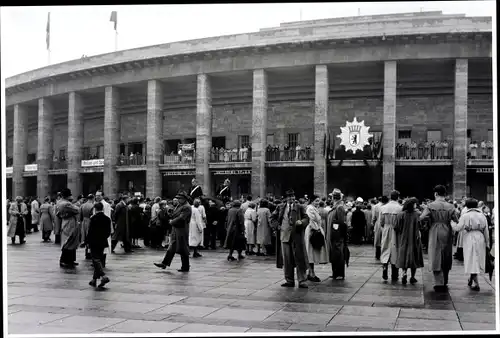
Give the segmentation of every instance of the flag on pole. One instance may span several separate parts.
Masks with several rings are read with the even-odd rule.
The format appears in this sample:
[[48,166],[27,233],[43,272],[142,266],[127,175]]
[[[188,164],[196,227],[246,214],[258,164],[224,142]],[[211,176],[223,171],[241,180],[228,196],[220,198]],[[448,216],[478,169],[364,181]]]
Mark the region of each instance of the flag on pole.
[[51,49],[50,48],[50,13],[49,11],[48,16],[46,30],[46,42],[47,50]]
[[114,30],[117,31],[117,11],[112,11],[111,13],[110,22],[114,22]]

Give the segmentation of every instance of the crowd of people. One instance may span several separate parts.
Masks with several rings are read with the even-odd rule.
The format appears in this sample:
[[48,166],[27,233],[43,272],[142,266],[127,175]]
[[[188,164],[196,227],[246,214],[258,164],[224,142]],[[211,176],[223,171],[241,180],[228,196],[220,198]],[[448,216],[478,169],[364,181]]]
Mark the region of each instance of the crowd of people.
[[464,261],[465,271],[469,276],[468,285],[474,290],[479,290],[478,274],[486,269],[485,265],[494,255],[494,216],[487,206],[472,198],[464,198],[460,201],[453,201],[447,197],[445,186],[436,186],[434,190],[435,200],[419,201],[415,198],[401,198],[398,191],[366,201],[359,197],[355,199],[344,195],[338,188],[327,196],[307,196],[297,199],[293,190],[288,190],[282,199],[271,196],[264,198],[248,196],[237,200],[231,199],[230,182],[227,178],[214,197],[206,197],[194,178],[189,192],[180,191],[171,199],[134,197],[124,194],[115,200],[110,200],[100,192],[73,200],[69,188],[59,192],[55,201],[46,196],[41,204],[34,198],[23,200],[22,196],[8,203],[9,226],[8,235],[14,244],[17,235],[24,245],[27,233],[41,231],[43,242],[51,242],[51,233],[55,233],[55,243],[61,245],[60,267],[75,269],[77,248],[85,249],[85,259],[92,259],[94,274],[89,285],[103,286],[110,281],[104,272],[107,253],[114,253],[119,242],[126,254],[140,248],[139,239],[143,240],[143,245],[158,250],[167,250],[161,263],[154,263],[158,267],[164,269],[171,265],[175,253],[181,256],[181,272],[188,272],[190,268],[189,260],[202,258],[201,250],[228,249],[227,261],[243,260],[247,256],[276,256],[276,266],[284,270],[285,282],[282,287],[294,287],[296,270],[299,288],[308,288],[307,281],[320,282],[314,270],[316,264],[331,264],[332,279],[345,279],[350,254],[348,246],[373,243],[375,250],[375,258],[382,263],[382,280],[388,280],[390,265],[392,281],[397,281],[402,270],[402,284],[408,284],[407,270],[411,271],[409,283],[417,283],[416,270],[424,267],[423,251],[428,251],[428,267],[433,273],[435,291],[446,291],[453,258],[452,254],[453,242],[457,245],[455,259]]
[[287,144],[278,144],[276,145],[268,145],[266,148],[266,161],[310,161],[314,159],[314,145],[302,145],[298,144],[294,147]]

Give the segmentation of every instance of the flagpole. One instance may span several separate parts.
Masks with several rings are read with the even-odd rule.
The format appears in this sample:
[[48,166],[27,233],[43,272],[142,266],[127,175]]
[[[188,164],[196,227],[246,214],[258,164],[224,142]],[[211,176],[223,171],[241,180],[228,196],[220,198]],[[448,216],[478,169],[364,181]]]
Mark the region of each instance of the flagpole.
[[48,65],[50,65],[51,61],[50,49],[48,49],[47,52],[48,52],[47,55],[48,56],[47,59]]
[[115,52],[117,51],[118,45],[118,33],[115,29]]

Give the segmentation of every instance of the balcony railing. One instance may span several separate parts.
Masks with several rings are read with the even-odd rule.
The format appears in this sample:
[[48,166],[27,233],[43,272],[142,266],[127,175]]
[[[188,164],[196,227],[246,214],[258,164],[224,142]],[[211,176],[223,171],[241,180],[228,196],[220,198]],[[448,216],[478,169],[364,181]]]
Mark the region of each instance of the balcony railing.
[[467,154],[467,158],[470,159],[484,159],[482,160],[489,159],[493,159],[493,144],[492,142],[488,142],[484,148],[479,145],[475,148],[471,148],[469,144],[469,146]]
[[252,162],[252,156],[251,149],[247,148],[233,149],[224,149],[212,148],[210,155],[210,162],[213,163],[237,162]]
[[266,149],[266,161],[275,162],[293,162],[306,161],[310,161],[314,160],[314,152],[312,148],[310,149],[293,150],[271,149]]
[[193,151],[191,152],[186,152],[183,154],[177,154],[173,153],[169,154],[165,154],[163,155],[161,160],[162,160],[161,164],[195,164],[195,152]]
[[120,166],[138,166],[145,165],[146,163],[146,156],[142,155],[137,155],[129,156],[121,155],[118,157],[118,161],[117,165]]
[[381,145],[377,144],[372,146],[365,146],[364,149],[355,153],[351,151],[346,151],[344,146],[338,147],[334,149],[329,149],[328,154],[328,160],[338,160],[342,161],[347,160],[379,160],[382,155],[382,150],[378,147]]
[[450,143],[434,145],[431,144],[427,145],[417,145],[401,144],[397,144],[395,152],[396,154],[396,159],[401,160],[449,160],[453,158],[453,145],[450,141]]
[[67,169],[67,161],[64,159],[56,159],[51,162],[51,166],[50,169],[55,170]]

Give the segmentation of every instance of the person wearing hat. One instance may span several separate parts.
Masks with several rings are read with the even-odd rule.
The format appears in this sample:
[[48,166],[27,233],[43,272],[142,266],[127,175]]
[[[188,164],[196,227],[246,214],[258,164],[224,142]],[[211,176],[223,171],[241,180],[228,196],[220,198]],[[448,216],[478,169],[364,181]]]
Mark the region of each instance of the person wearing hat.
[[129,210],[128,205],[129,195],[122,195],[119,202],[116,206],[115,210],[115,214],[116,228],[112,236],[111,247],[111,253],[114,253],[114,250],[119,241],[123,242],[123,247],[125,252],[128,253],[134,252],[132,251],[130,239],[129,216]]
[[281,253],[277,251],[277,266],[280,267],[280,259],[282,254],[284,273],[286,282],[281,286],[285,287],[295,287],[295,267],[297,270],[297,275],[299,284],[299,288],[308,288],[306,275],[309,263],[305,243],[305,229],[308,225],[309,219],[304,207],[295,200],[295,194],[293,190],[286,191],[286,202],[281,204],[273,213],[272,217],[276,220],[280,229],[280,238],[276,238],[281,242]]
[[26,235],[26,216],[28,213],[28,209],[21,196],[17,196],[15,201],[10,204],[9,210],[10,220],[8,230],[8,236],[11,237],[12,244],[15,244],[15,237],[18,236],[21,244],[25,244],[26,243],[24,239]]
[[94,212],[94,196],[91,194],[87,196],[87,201],[81,206],[80,210],[81,210],[80,214],[81,228],[81,239],[82,243],[80,247],[85,249],[85,259],[91,259],[91,256],[89,250],[88,244],[86,240],[90,222],[90,218]]
[[98,202],[93,205],[95,213],[90,219],[86,241],[90,250],[94,271],[92,279],[88,284],[94,287],[97,287],[97,279],[102,279],[98,287],[102,287],[110,281],[103,271],[103,267],[105,266],[106,255],[103,251],[109,246],[108,239],[111,234],[111,219],[102,212],[104,208],[102,202]]
[[345,277],[345,266],[348,261],[347,252],[347,233],[348,231],[346,221],[346,211],[344,203],[342,199],[342,192],[337,188],[333,190],[332,197],[333,203],[332,208],[328,213],[326,229],[325,233],[326,243],[329,258],[332,268],[332,274],[331,278],[335,279],[339,278],[343,280]]
[[397,281],[399,277],[399,270],[396,266],[398,251],[398,238],[394,228],[396,225],[398,214],[402,211],[402,207],[398,202],[400,193],[395,190],[390,193],[390,201],[380,209],[380,226],[382,234],[381,247],[381,262],[383,266],[382,278],[387,281],[388,277],[388,265],[391,264],[391,277],[392,281]]
[[362,240],[365,233],[366,224],[366,220],[364,212],[362,210],[363,200],[360,196],[356,200],[355,206],[351,216],[352,236],[352,244],[362,244]]
[[78,219],[80,212],[80,208],[73,204],[69,200],[72,195],[70,189],[64,188],[61,193],[62,198],[58,204],[56,216],[61,219],[61,237],[62,251],[60,259],[60,266],[72,268],[79,264],[76,261],[76,251],[80,243],[80,236],[81,232],[78,223]]
[[176,253],[180,255],[182,264],[178,272],[189,272],[190,267],[189,262],[189,227],[192,211],[191,207],[188,202],[189,198],[185,192],[178,192],[174,199],[177,200],[177,204],[171,215],[171,218],[169,222],[172,227],[171,240],[170,245],[161,263],[154,263],[155,266],[164,269],[170,265]]

